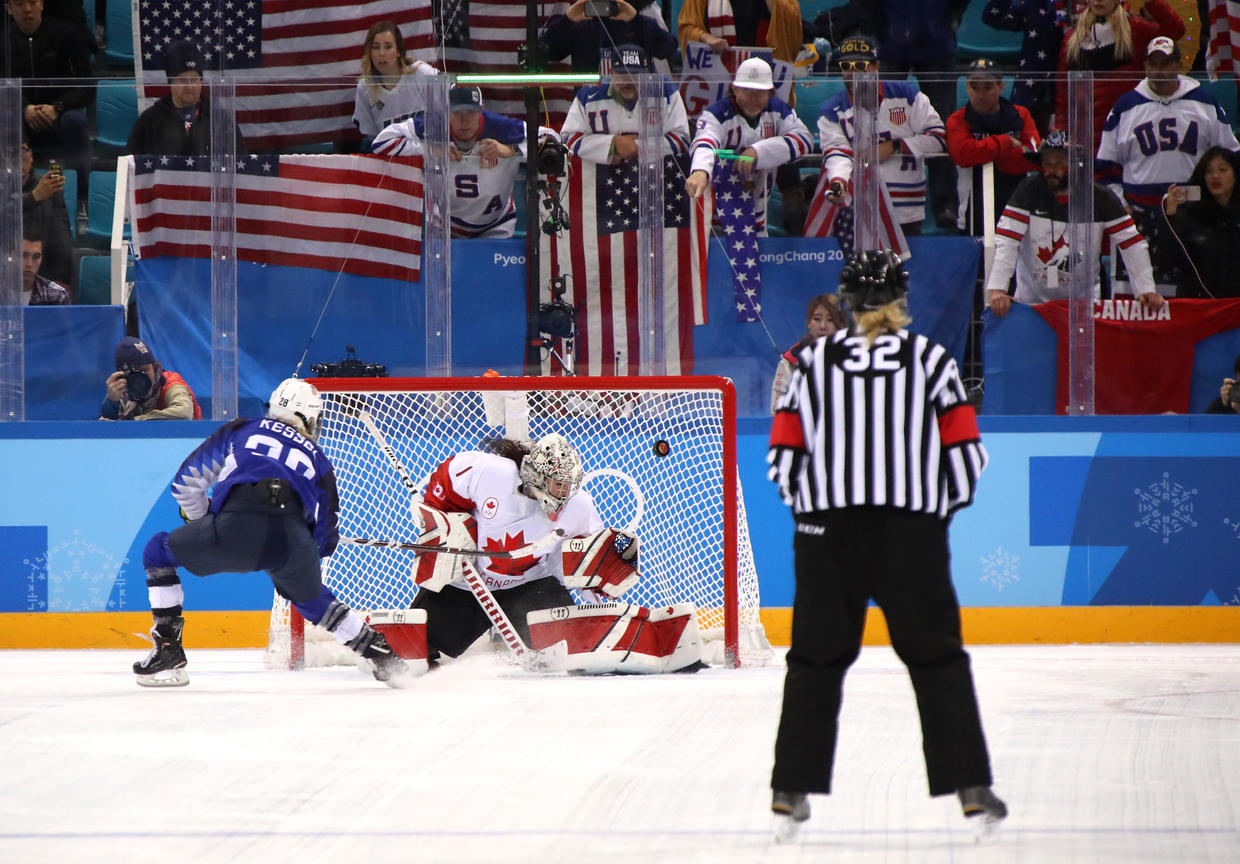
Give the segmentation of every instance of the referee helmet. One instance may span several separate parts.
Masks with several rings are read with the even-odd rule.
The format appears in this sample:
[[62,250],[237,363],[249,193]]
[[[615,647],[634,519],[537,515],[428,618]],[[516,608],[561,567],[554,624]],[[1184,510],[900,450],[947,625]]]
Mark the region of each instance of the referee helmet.
[[888,304],[905,298],[908,290],[908,273],[903,268],[903,263],[895,251],[884,250],[854,251],[841,271],[839,293],[854,312],[878,309]]

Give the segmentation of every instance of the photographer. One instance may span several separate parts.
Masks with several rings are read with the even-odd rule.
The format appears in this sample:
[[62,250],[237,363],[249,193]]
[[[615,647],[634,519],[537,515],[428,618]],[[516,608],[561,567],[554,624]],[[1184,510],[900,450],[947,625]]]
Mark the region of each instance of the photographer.
[[1224,378],[1219,391],[1219,397],[1212,400],[1209,404],[1205,413],[1210,414],[1233,414],[1240,413],[1240,388],[1235,387],[1237,380],[1240,380],[1240,356],[1237,356],[1233,362],[1233,376]]
[[114,356],[116,371],[109,376],[106,382],[106,396],[102,405],[99,420],[118,420],[202,419],[202,412],[190,387],[179,374],[163,369],[144,342],[134,337],[125,337],[116,347]]

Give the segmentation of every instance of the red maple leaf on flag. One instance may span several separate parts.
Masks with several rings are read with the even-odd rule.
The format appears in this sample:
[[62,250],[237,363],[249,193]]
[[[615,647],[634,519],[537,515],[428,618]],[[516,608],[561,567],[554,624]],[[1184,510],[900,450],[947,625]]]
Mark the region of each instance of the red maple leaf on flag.
[[[523,557],[503,559],[490,559],[489,569],[495,573],[507,575],[520,575],[533,567],[537,559],[532,554]],[[515,536],[506,533],[502,543],[494,538],[487,538],[483,552],[498,552],[512,550],[527,545],[523,531],[519,531]]]

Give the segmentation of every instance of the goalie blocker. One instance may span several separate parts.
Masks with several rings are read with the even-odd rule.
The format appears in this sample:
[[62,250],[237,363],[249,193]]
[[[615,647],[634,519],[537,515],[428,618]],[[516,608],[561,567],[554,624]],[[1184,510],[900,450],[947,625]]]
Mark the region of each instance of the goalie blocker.
[[694,604],[685,602],[666,607],[653,609],[620,602],[610,602],[561,607],[531,612],[527,617],[532,649],[541,650],[566,641],[568,653],[566,669],[591,674],[620,673],[643,674],[694,671],[704,667]]

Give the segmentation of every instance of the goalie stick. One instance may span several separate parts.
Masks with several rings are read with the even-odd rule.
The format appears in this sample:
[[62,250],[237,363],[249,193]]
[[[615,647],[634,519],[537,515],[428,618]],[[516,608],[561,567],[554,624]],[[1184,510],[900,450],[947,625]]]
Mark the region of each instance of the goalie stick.
[[[539,651],[533,651],[524,644],[496,599],[471,561],[465,560],[462,569],[468,586],[491,623],[500,633],[512,655],[522,667],[530,671],[551,671],[567,653],[567,644],[561,643]],[[369,413],[362,397],[348,396],[343,398],[334,397],[343,412],[358,417],[383,451],[389,465],[398,476],[410,495],[409,506],[416,520],[421,524],[417,508],[423,499],[423,494]],[[541,554],[564,540],[563,530],[557,530],[538,541],[503,555],[473,550],[452,550],[420,544],[404,544],[394,545],[393,541],[371,540],[364,538],[341,538],[340,542],[374,546],[391,546],[395,548],[423,547],[419,551],[431,551],[438,554],[485,555],[492,557],[524,557],[530,554]]]
[[563,541],[564,533],[562,529],[557,529],[540,540],[514,549],[488,551],[490,550],[457,548],[392,540],[356,537],[339,537],[339,543],[377,548],[386,548],[416,552],[414,553],[429,552],[447,555],[460,555],[474,557],[488,557],[496,559],[510,559],[541,555]]

